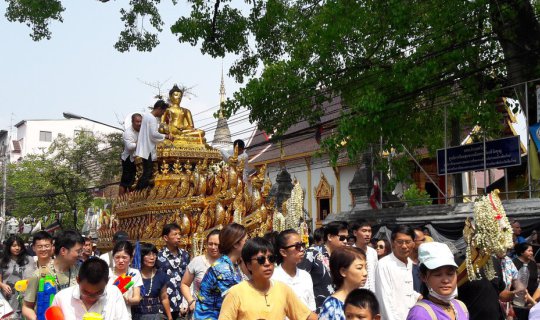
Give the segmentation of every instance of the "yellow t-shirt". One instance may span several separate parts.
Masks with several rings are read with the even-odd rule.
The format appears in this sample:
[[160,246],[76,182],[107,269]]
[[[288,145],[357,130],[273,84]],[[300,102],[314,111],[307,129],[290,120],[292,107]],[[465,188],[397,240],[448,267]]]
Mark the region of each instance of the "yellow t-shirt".
[[278,281],[272,281],[272,286],[266,295],[257,290],[246,280],[232,287],[226,295],[219,316],[219,320],[243,320],[272,320],[276,319],[283,320],[286,316],[291,320],[306,320],[311,312],[304,303],[302,303],[288,286]]

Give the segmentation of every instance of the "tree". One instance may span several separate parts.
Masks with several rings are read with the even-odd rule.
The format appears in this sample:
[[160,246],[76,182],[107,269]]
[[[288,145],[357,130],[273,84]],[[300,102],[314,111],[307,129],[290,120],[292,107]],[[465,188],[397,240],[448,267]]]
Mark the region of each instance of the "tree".
[[118,141],[122,139],[120,134],[112,134],[105,136],[95,136],[90,132],[81,131],[72,139],[61,135],[53,142],[48,150],[40,154],[26,156],[22,161],[10,165],[8,181],[10,207],[13,214],[18,217],[31,216],[42,219],[47,216],[54,219],[57,213],[63,215],[62,221],[64,225],[82,227],[82,221],[79,216],[84,215],[84,211],[93,201],[93,188],[116,182],[120,171],[119,156],[123,147]]
[[[444,135],[442,128],[443,118],[446,114],[451,127],[459,134],[459,128],[480,124],[487,134],[499,130],[499,117],[494,106],[495,97],[508,93],[501,88],[535,79],[540,73],[540,26],[538,19],[539,3],[528,0],[483,0],[469,1],[417,0],[408,1],[388,0],[331,0],[327,1],[247,0],[243,7],[234,7],[231,0],[187,0],[191,5],[190,16],[182,16],[170,28],[180,41],[200,46],[202,53],[218,58],[231,53],[239,56],[229,73],[244,85],[225,106],[225,115],[231,115],[243,107],[250,110],[250,120],[278,138],[293,124],[304,119],[316,124],[323,113],[323,103],[339,96],[345,107],[338,122],[322,123],[333,134],[323,143],[333,156],[345,147],[353,157],[382,138],[385,148],[405,146],[412,150],[425,145],[431,150],[442,146]],[[164,25],[157,6],[160,0],[130,0],[128,9],[121,10],[125,26],[116,45],[117,50],[126,51],[135,48],[142,51],[150,50],[159,43],[157,36]],[[51,3],[50,11],[42,11],[30,5],[33,1],[8,0],[7,18],[13,21],[23,21],[33,27],[33,38],[48,37],[46,15],[51,19],[61,20],[62,7],[59,1],[42,0],[38,3]],[[148,19],[154,30],[138,28],[140,19]],[[534,107],[530,103],[530,119],[536,119]],[[454,134],[453,141],[460,141]]]

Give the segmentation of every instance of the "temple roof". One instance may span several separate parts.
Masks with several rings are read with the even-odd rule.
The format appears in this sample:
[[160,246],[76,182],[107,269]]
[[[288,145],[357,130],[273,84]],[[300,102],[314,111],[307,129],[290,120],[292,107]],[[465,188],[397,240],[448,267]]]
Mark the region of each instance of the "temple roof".
[[[249,162],[254,165],[291,159],[300,158],[307,155],[315,153],[321,149],[320,141],[331,134],[333,129],[336,125],[336,121],[341,115],[343,108],[342,102],[340,97],[336,97],[331,100],[323,103],[324,114],[316,125],[310,125],[308,121],[301,121],[290,127],[284,134],[282,139],[278,141],[271,141],[272,135],[262,130],[257,129],[249,142],[247,148],[250,158]],[[347,161],[347,156],[339,158]]]

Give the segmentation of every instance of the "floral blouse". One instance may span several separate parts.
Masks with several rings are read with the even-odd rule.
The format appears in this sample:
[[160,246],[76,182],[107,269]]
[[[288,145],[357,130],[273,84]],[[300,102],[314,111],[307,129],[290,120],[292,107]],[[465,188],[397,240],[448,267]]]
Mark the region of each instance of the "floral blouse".
[[500,260],[502,273],[503,275],[503,279],[506,286],[506,289],[510,289],[510,288],[512,284],[512,280],[516,278],[518,273],[518,271],[511,259],[507,256],[506,256],[501,259]]
[[178,249],[178,255],[174,255],[166,246],[158,254],[159,267],[169,278],[167,291],[169,298],[171,310],[173,312],[179,311],[182,303],[183,297],[180,291],[180,286],[181,280],[186,270],[186,268],[190,261],[190,258],[188,252],[182,249]]
[[338,299],[332,296],[327,297],[323,303],[321,312],[318,319],[321,320],[344,320],[346,319],[344,311],[344,303]]
[[309,248],[306,252],[303,260],[297,267],[304,270],[310,274],[313,281],[313,287],[317,311],[321,308],[325,299],[334,293],[334,289],[330,271],[329,262],[330,256],[325,246]]
[[242,281],[242,275],[239,266],[231,261],[228,256],[223,255],[208,269],[202,281],[195,306],[194,319],[202,320],[213,319],[218,319],[224,297],[229,289]]

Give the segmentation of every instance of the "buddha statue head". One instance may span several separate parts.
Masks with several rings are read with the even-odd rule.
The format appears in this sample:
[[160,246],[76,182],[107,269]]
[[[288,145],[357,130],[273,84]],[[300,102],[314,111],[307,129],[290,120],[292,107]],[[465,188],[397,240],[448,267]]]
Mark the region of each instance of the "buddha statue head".
[[169,96],[170,102],[174,105],[180,105],[184,92],[175,84],[171,90],[169,92]]

